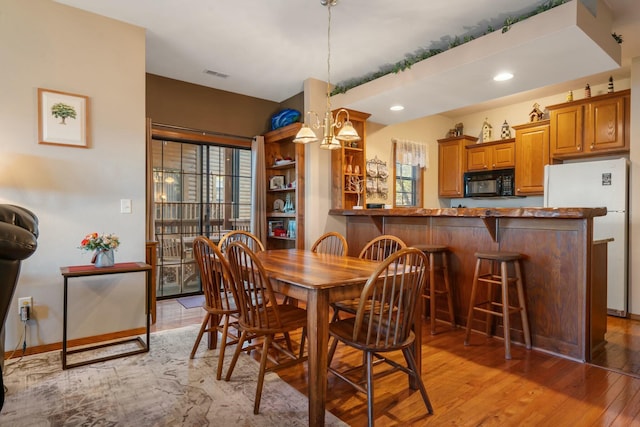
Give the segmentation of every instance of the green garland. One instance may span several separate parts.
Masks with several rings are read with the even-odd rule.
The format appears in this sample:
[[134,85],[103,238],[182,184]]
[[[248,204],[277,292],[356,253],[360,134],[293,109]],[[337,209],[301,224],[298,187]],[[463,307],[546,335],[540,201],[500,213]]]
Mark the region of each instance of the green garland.
[[[353,88],[392,73],[396,74],[407,69],[411,68],[412,65],[460,45],[471,41],[477,38],[473,35],[467,35],[461,39],[457,36],[451,41],[446,49],[434,48],[426,50],[422,49],[412,54],[407,54],[405,59],[385,68],[381,67],[379,71],[371,73],[359,78],[353,79],[344,83],[338,83],[330,94],[333,95],[344,93]],[[505,19],[502,29],[502,33],[509,31],[514,24],[568,2],[570,0],[549,0],[532,11],[519,17],[509,17]],[[495,31],[494,27],[488,26],[486,30],[477,36],[483,36]],[[618,43],[622,43],[622,36],[615,33],[611,34]]]

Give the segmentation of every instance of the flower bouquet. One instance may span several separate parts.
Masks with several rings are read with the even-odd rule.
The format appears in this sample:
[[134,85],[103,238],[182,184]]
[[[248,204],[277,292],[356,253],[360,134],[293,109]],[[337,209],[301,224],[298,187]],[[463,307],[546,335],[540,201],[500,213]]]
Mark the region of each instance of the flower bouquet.
[[[120,243],[119,238],[116,234],[99,234],[94,232],[94,233],[87,234],[81,242],[79,249],[90,251],[91,250],[95,251],[91,262],[96,264],[96,266],[112,266],[114,263],[113,249],[117,249]],[[102,260],[103,256],[106,260]]]

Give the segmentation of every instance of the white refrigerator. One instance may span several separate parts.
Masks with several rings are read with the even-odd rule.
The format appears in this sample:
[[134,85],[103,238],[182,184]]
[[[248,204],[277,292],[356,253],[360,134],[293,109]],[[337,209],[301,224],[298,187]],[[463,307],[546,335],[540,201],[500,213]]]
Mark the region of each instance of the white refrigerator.
[[628,174],[629,168],[627,158],[549,165],[545,166],[544,207],[607,207],[607,216],[594,218],[594,240],[613,238],[614,240],[608,244],[608,265],[607,302],[608,314],[625,317],[627,313],[628,276]]

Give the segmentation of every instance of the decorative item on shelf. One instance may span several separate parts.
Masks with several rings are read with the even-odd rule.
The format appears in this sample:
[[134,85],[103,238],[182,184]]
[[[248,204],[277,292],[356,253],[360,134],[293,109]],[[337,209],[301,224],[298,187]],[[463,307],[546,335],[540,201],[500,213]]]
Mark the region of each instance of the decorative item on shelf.
[[608,93],[613,93],[614,91],[614,87],[613,78],[614,77],[610,76],[608,82]]
[[293,161],[290,157],[286,157],[284,158],[275,160],[274,163],[275,166],[281,166],[289,164],[293,162]]
[[268,221],[268,235],[271,236],[282,236],[286,235],[286,231],[284,228],[284,221],[280,220],[271,220],[273,221]]
[[507,121],[505,120],[502,126],[501,131],[501,139],[507,139],[511,138],[511,133],[509,125]]
[[345,170],[344,172],[348,174],[352,173],[352,166],[353,156],[345,156],[346,163],[345,166]]
[[274,175],[276,176],[271,176],[269,179],[269,189],[271,190],[275,190],[284,188],[285,183],[285,179],[284,175]]
[[571,91],[569,91],[566,98],[566,101],[570,102],[573,101],[573,92]]
[[543,111],[538,107],[540,107],[538,103],[534,103],[532,111],[529,114],[530,122],[534,122],[542,120],[543,116]]
[[279,129],[280,128],[291,124],[300,121],[301,115],[299,111],[292,109],[285,109],[271,116],[271,130]]
[[282,199],[277,199],[274,201],[273,210],[275,212],[283,212],[284,210],[285,203],[284,202]]
[[492,127],[488,122],[488,118],[485,118],[485,120],[482,126],[482,142],[487,142],[491,140],[492,132]]
[[585,87],[585,98],[590,98],[591,96],[591,89],[589,84],[587,83]]
[[361,172],[360,167],[361,166],[356,164],[353,169],[353,173],[357,175],[359,175]]
[[283,208],[283,212],[287,213],[294,212],[295,212],[295,208],[291,199],[291,193],[288,193],[286,196],[286,201]]
[[351,185],[352,191],[356,192],[357,198],[356,206],[352,207],[355,209],[362,209],[361,200],[363,189],[364,180],[359,178],[355,176],[351,176]]
[[455,128],[451,128],[453,129],[449,129],[447,137],[452,138],[457,136],[457,133]]
[[91,262],[94,263],[95,267],[110,267],[114,265],[114,250],[117,249],[120,243],[118,235],[112,234],[99,234],[94,232],[86,235],[84,239],[82,240],[79,248],[88,251],[92,250],[94,253]]
[[292,239],[296,238],[296,220],[291,219],[288,223],[287,237],[292,238]]
[[455,136],[462,136],[463,134],[463,123],[461,122],[456,124],[455,125],[454,127],[455,133],[454,137]]
[[352,141],[350,145],[352,149],[353,148],[358,148],[358,142],[356,141]]
[[[314,111],[307,111],[306,116],[315,115],[315,122],[311,126],[316,129],[323,128],[323,136],[320,148],[334,150],[342,147],[340,141],[350,143],[361,139],[354,127],[349,118],[349,112],[343,108],[337,111],[335,119],[331,112],[331,94],[330,71],[331,45],[330,41],[331,27],[331,8],[337,4],[337,0],[320,0],[320,4],[327,7],[328,14],[327,61],[327,77],[326,100],[326,108],[323,123],[320,123],[320,116]],[[296,143],[308,143],[317,141],[317,137],[312,129],[307,125],[305,121],[293,140]],[[344,122],[338,120],[341,113],[345,114],[346,118]],[[335,129],[339,129],[338,135],[335,135]]]

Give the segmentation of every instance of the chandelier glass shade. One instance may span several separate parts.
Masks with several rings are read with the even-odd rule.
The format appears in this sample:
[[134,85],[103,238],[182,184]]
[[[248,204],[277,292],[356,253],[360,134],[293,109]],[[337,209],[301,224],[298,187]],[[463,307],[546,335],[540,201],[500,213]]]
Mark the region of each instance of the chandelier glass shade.
[[[318,114],[314,111],[308,111],[305,117],[311,119],[312,114],[316,120],[310,125],[305,121],[293,140],[294,143],[301,143],[305,144],[317,141],[318,139],[313,129],[323,129],[323,136],[320,148],[333,150],[341,148],[341,141],[349,142],[353,141],[357,141],[361,139],[349,118],[349,112],[343,108],[337,111],[335,117],[332,115],[330,99],[330,62],[331,54],[330,47],[331,13],[331,7],[336,5],[338,0],[320,0],[321,4],[327,7],[328,11],[328,34],[327,79],[326,110],[322,123]],[[344,121],[339,121],[339,116],[344,113],[345,117]],[[339,129],[338,134],[334,134],[336,129]]]

